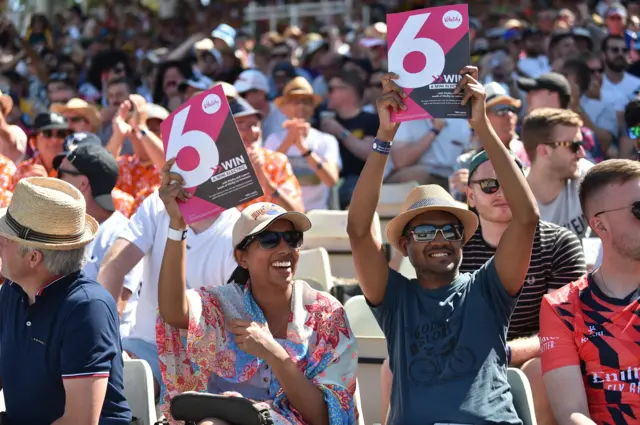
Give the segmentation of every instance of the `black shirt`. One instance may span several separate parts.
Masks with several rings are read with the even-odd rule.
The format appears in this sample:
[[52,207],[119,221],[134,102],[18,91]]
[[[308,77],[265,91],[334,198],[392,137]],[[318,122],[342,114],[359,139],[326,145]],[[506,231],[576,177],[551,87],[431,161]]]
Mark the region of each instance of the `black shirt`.
[[[336,115],[336,120],[346,129],[351,132],[355,138],[362,139],[368,136],[375,137],[379,127],[379,117],[375,114],[362,111],[356,116],[349,119],[343,119]],[[339,145],[342,162],[342,168],[340,176],[347,176],[360,175],[365,163],[365,162],[356,156],[345,146],[343,142],[339,140]]]

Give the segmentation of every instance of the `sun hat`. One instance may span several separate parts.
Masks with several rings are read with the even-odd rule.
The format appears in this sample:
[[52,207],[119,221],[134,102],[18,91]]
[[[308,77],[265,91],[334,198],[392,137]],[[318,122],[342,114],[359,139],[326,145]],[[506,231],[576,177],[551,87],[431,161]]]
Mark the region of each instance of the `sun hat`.
[[245,93],[251,90],[258,90],[267,93],[270,91],[268,78],[258,69],[247,69],[240,74],[234,83],[236,90],[241,94]]
[[282,96],[279,97],[274,100],[274,104],[279,107],[282,107],[287,99],[293,97],[305,97],[313,99],[316,107],[322,103],[323,99],[321,96],[314,94],[312,86],[304,77],[299,76],[294,78],[284,87]]
[[95,106],[90,104],[84,100],[79,98],[72,98],[65,104],[59,103],[55,103],[50,106],[50,110],[58,114],[62,115],[66,112],[72,112],[81,116],[87,120],[92,127],[97,128],[100,124],[100,114]]
[[388,242],[396,249],[401,250],[399,241],[406,226],[412,219],[423,213],[433,211],[440,211],[447,212],[457,217],[464,227],[464,232],[463,245],[473,236],[477,229],[478,225],[478,217],[461,204],[456,202],[450,194],[439,185],[422,185],[415,188],[410,192],[402,206],[402,212],[388,223],[386,227],[386,234]]
[[311,228],[311,223],[306,215],[298,212],[287,211],[281,207],[272,203],[266,203],[262,202],[253,204],[244,209],[235,224],[232,233],[232,243],[235,248],[247,237],[261,233],[263,231],[276,220],[283,219],[290,221],[297,231],[306,232]]
[[21,179],[16,186],[12,199],[8,207],[0,210],[0,235],[6,238],[30,247],[54,250],[71,250],[83,247],[92,241],[96,236],[99,225],[94,218],[86,214],[86,202],[80,191],[70,184],[59,179],[46,177],[30,177]]

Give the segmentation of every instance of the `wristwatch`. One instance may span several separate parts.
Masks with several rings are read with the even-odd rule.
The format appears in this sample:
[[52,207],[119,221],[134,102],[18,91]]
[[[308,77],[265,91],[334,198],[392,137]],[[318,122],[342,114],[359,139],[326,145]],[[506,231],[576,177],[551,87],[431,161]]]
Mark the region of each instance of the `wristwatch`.
[[187,232],[188,228],[183,230],[177,230],[170,227],[168,230],[167,238],[174,241],[182,241],[186,239],[187,237]]

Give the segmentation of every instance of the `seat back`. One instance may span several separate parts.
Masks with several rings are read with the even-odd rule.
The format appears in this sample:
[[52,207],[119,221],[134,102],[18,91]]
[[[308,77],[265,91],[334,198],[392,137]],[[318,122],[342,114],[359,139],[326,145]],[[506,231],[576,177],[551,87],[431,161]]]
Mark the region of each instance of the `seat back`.
[[358,379],[356,379],[356,388],[354,397],[354,401],[355,407],[357,410],[359,414],[358,423],[358,425],[365,425],[364,414],[362,408],[361,398],[360,393],[360,387]]
[[124,359],[124,394],[132,411],[133,416],[139,419],[141,425],[154,425],[158,418],[154,400],[154,394],[153,375],[150,367],[146,361],[139,359]]
[[401,213],[402,205],[409,194],[413,189],[419,185],[417,181],[410,181],[410,182],[391,184],[383,184],[381,188],[379,202],[376,210],[382,219],[389,219],[394,217]]
[[309,279],[318,282],[321,286],[321,291],[329,292],[333,286],[333,281],[330,264],[329,256],[325,248],[319,247],[300,251],[296,272],[296,278],[304,280]]
[[532,391],[528,380],[525,374],[520,369],[514,368],[508,368],[507,373],[508,382],[510,386],[514,405],[516,412],[523,423],[523,425],[537,425],[535,414]]
[[363,295],[358,295],[351,298],[345,303],[344,308],[345,311],[349,320],[350,326],[356,337],[385,337],[368,305]]
[[2,412],[6,411],[5,401],[4,400],[3,392],[4,391],[0,390],[0,412]]

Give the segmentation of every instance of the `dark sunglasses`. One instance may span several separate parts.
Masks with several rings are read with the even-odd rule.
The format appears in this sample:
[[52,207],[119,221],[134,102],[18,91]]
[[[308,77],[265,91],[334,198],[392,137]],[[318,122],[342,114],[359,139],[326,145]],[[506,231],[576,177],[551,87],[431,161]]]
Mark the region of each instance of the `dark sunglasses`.
[[510,112],[517,115],[519,113],[519,109],[513,106],[509,105],[499,105],[488,109],[490,113],[491,112],[499,116],[505,115]]
[[478,184],[481,190],[486,194],[494,194],[500,189],[500,185],[498,180],[494,178],[488,178],[484,179],[469,181],[473,184]]
[[610,47],[609,50],[611,53],[618,54],[623,53],[621,54],[626,54],[628,53],[628,49],[626,48]]
[[59,167],[57,171],[57,178],[60,179],[66,174],[69,175],[75,176],[79,176],[83,175],[81,172],[73,170],[70,170]]
[[298,231],[287,231],[283,232],[269,231],[265,231],[255,235],[251,236],[245,239],[245,243],[241,244],[240,249],[246,249],[250,243],[257,239],[261,248],[266,250],[270,250],[276,248],[280,244],[281,240],[284,240],[288,247],[294,249],[298,249],[302,245],[303,239],[303,233]]
[[53,138],[55,137],[65,139],[73,133],[69,130],[58,130],[48,129],[40,132],[42,134],[47,138]]
[[630,205],[631,206],[626,206],[618,208],[601,211],[593,215],[596,217],[600,215],[605,213],[618,211],[628,209],[632,210],[631,211],[631,212],[636,219],[640,220],[640,201],[637,201]]
[[640,125],[635,125],[637,126],[630,127],[628,130],[628,137],[634,140],[640,139]]
[[591,73],[594,74],[602,74],[604,72],[604,68],[602,67],[598,68],[590,68]]
[[448,224],[439,226],[435,225],[423,224],[411,228],[408,233],[413,234],[413,239],[417,242],[432,242],[437,236],[438,232],[441,232],[445,240],[452,241],[457,241],[462,240],[464,232],[464,227],[459,224]]
[[584,143],[582,140],[575,140],[571,141],[560,141],[548,143],[546,144],[549,145],[557,147],[565,147],[570,149],[572,153],[576,153],[583,147]]

